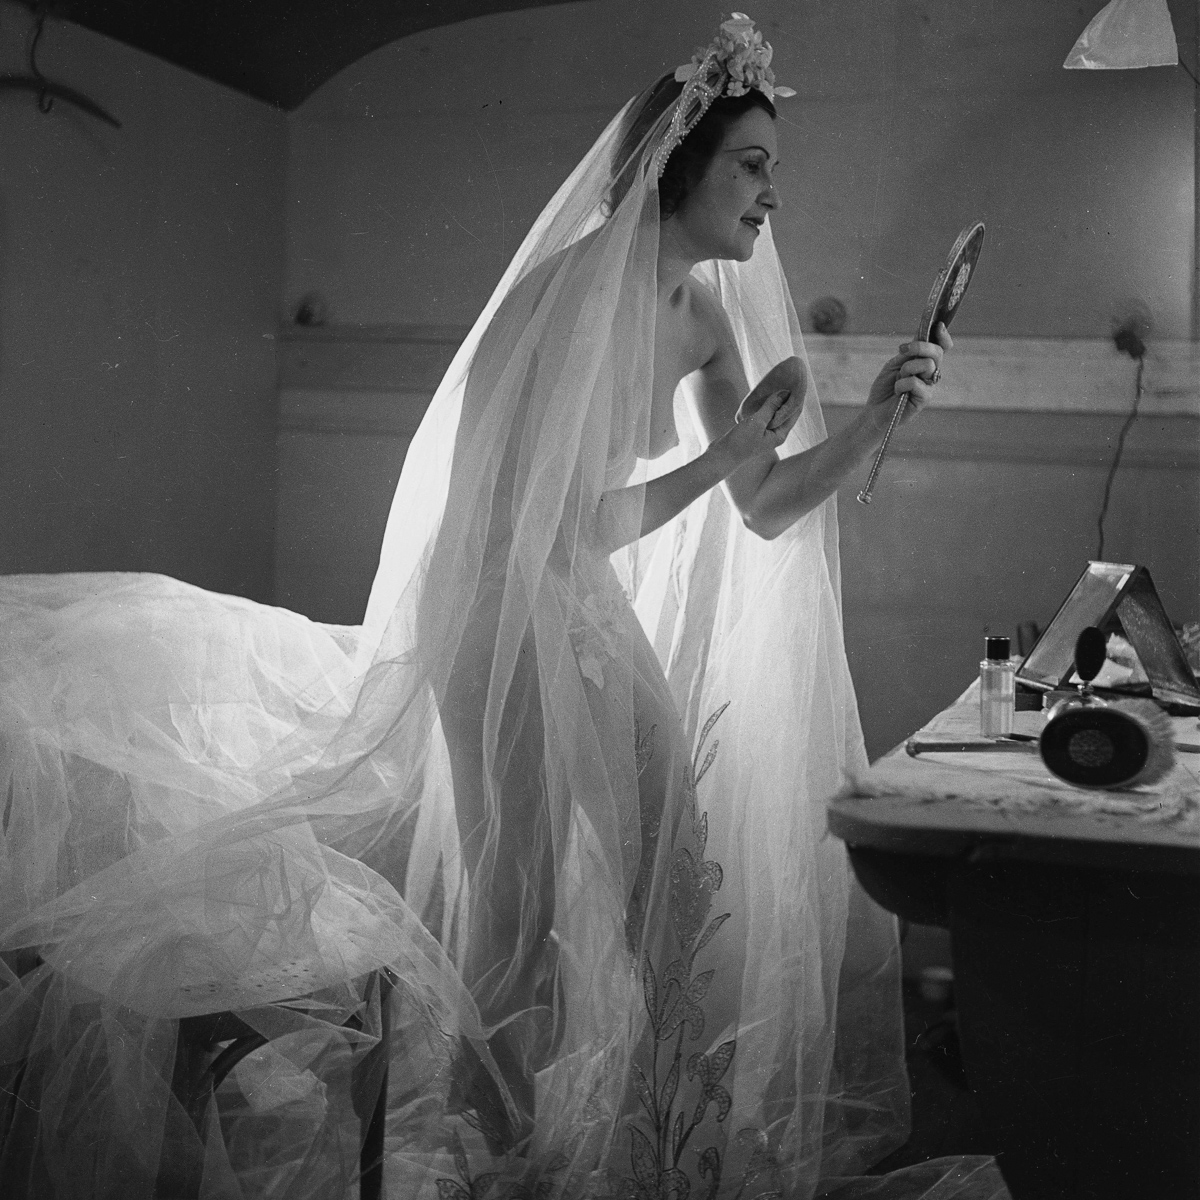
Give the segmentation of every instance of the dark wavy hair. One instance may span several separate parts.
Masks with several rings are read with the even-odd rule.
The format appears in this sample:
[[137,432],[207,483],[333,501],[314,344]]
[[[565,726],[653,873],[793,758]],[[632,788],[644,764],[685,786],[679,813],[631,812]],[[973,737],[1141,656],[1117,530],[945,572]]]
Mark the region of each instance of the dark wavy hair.
[[[723,96],[714,101],[701,119],[669,156],[659,183],[660,217],[666,219],[677,211],[700,181],[722,142],[729,126],[745,113],[757,106],[775,120],[777,114],[772,102],[756,88],[736,97]],[[656,81],[642,107],[628,115],[613,157],[612,168],[614,179],[605,207],[609,213],[613,212],[632,185],[637,164],[629,160],[652,127],[681,94],[684,85],[669,74]]]

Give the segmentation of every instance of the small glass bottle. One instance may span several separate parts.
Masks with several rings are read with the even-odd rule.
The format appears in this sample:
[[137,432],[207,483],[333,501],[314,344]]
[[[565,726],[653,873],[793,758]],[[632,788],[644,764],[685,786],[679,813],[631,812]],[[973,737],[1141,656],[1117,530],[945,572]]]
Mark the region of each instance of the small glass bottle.
[[979,690],[981,734],[986,737],[1000,737],[1011,733],[1015,703],[1015,667],[1010,661],[1010,639],[1006,636],[987,636],[985,656],[980,665],[980,686]]

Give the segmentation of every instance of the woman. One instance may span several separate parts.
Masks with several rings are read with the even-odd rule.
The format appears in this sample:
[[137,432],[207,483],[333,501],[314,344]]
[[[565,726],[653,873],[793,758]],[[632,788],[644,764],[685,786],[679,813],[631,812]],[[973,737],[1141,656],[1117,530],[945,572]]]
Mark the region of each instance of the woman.
[[[345,1029],[367,970],[386,967],[394,981],[386,1184],[395,1196],[811,1196],[819,1179],[850,1174],[903,1139],[906,1104],[892,925],[854,890],[842,852],[825,836],[821,802],[864,757],[840,635],[832,491],[877,446],[897,394],[924,403],[950,339],[908,346],[884,367],[863,412],[844,433],[825,439],[767,218],[778,206],[769,49],[744,17],[732,20],[693,65],[625,107],[542,214],[448,372],[408,453],[363,627],[344,631],[150,577],[15,579],[5,587],[4,710],[10,795],[2,893],[12,920],[0,945],[37,956],[0,994],[0,1056],[24,1150],[10,1134],[0,1176],[38,1195],[120,1194],[188,1159],[215,1195],[337,1195],[354,1168],[342,1089],[364,1034]],[[201,1115],[204,1151],[168,1087],[180,1017],[230,1008],[272,1040],[238,1067]]]
[[[609,463],[602,483],[575,501],[564,478],[565,513],[544,558],[526,567],[514,546],[521,505],[539,505],[550,488],[522,480],[517,465],[539,405],[553,412],[557,377],[543,399],[534,388],[517,392],[509,425],[487,435],[484,466],[459,442],[449,487],[486,477],[486,486],[470,495],[465,542],[483,546],[477,574],[425,589],[434,607],[416,642],[442,647],[460,636],[442,623],[445,594],[475,597],[459,614],[464,631],[439,708],[453,766],[455,807],[473,894],[466,976],[486,1026],[503,1026],[490,1042],[525,1127],[534,1127],[533,1075],[551,1031],[527,1027],[554,1020],[554,1004],[537,1002],[537,981],[555,974],[553,933],[562,887],[563,834],[554,827],[572,807],[571,795],[597,788],[585,774],[558,787],[543,776],[547,736],[544,707],[574,714],[561,735],[564,744],[586,735],[603,763],[617,825],[639,852],[636,865],[608,866],[605,881],[628,921],[644,921],[648,881],[670,869],[653,856],[669,855],[679,836],[660,843],[658,826],[687,787],[686,738],[607,559],[612,551],[654,532],[721,481],[744,524],[759,537],[775,538],[820,504],[877,447],[900,392],[923,404],[943,353],[941,345],[914,345],[887,365],[867,407],[845,431],[781,462],[776,455],[801,415],[806,381],[801,360],[788,356],[750,395],[733,325],[715,292],[691,274],[700,261],[748,261],[778,200],[771,178],[777,157],[773,105],[764,92],[752,87],[739,96],[720,96],[665,161],[656,203],[646,184],[619,199],[609,225],[637,202],[660,220],[653,277],[626,259],[622,279],[639,324],[611,340],[615,351],[642,350],[603,401],[617,419],[645,422],[626,447],[597,444],[586,457]],[[588,305],[598,285],[584,264],[618,240],[606,226],[584,234],[531,269],[507,295],[472,361],[459,427],[478,428],[497,408],[494,373],[510,370],[520,348],[497,331],[525,338],[540,297],[583,276],[587,288],[564,303]],[[643,168],[637,157],[684,90],[668,76],[621,124],[609,171],[619,184]],[[656,478],[622,487],[636,456],[654,461],[679,444],[673,396],[685,377],[706,449]],[[577,695],[546,679],[539,659],[564,639],[572,639],[581,678]],[[623,797],[613,782],[630,773],[638,729],[658,734],[635,790],[630,782]],[[504,625],[517,652],[507,678],[492,677]],[[832,743],[824,750],[827,793],[836,788],[842,759]],[[740,1000],[718,982],[708,1004],[719,1001],[734,1025]],[[537,627],[542,603],[567,615],[560,628]],[[591,325],[619,328],[631,320],[619,307]],[[562,339],[564,297],[556,295],[552,306]],[[767,1062],[784,1049],[772,1041],[759,1055]],[[392,595],[379,604],[378,591],[371,608],[394,611]],[[647,393],[640,412],[628,400],[640,389]],[[609,653],[601,658],[591,647],[607,637]],[[606,367],[606,350],[586,349]],[[638,226],[630,242],[654,231]],[[447,544],[444,525],[434,560]],[[408,501],[396,509],[407,525]],[[745,930],[744,913],[730,918]],[[576,1005],[564,1004],[569,1024]]]

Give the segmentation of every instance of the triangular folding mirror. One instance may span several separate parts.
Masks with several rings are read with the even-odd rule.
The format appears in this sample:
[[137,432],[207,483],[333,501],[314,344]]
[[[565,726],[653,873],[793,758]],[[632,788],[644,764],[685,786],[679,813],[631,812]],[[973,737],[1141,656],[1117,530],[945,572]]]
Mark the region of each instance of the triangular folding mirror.
[[1143,566],[1092,561],[1085,570],[1045,631],[1040,635],[1017,673],[1018,680],[1040,691],[1065,687],[1074,672],[1074,647],[1081,630],[1090,625],[1107,631],[1116,621],[1141,662],[1149,684],[1111,687],[1110,691],[1150,695],[1173,711],[1200,711],[1200,690],[1148,572]]

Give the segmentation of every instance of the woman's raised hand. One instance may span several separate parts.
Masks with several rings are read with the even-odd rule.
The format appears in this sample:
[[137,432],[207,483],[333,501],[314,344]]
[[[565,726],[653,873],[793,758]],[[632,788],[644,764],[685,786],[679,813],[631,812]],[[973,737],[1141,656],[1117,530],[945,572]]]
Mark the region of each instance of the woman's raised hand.
[[934,331],[935,342],[912,341],[900,345],[898,354],[887,361],[873,383],[868,396],[868,406],[880,406],[881,419],[886,426],[899,396],[906,395],[909,401],[905,411],[905,419],[915,414],[932,398],[933,390],[940,378],[944,353],[952,348],[953,342],[943,323],[939,322]]

